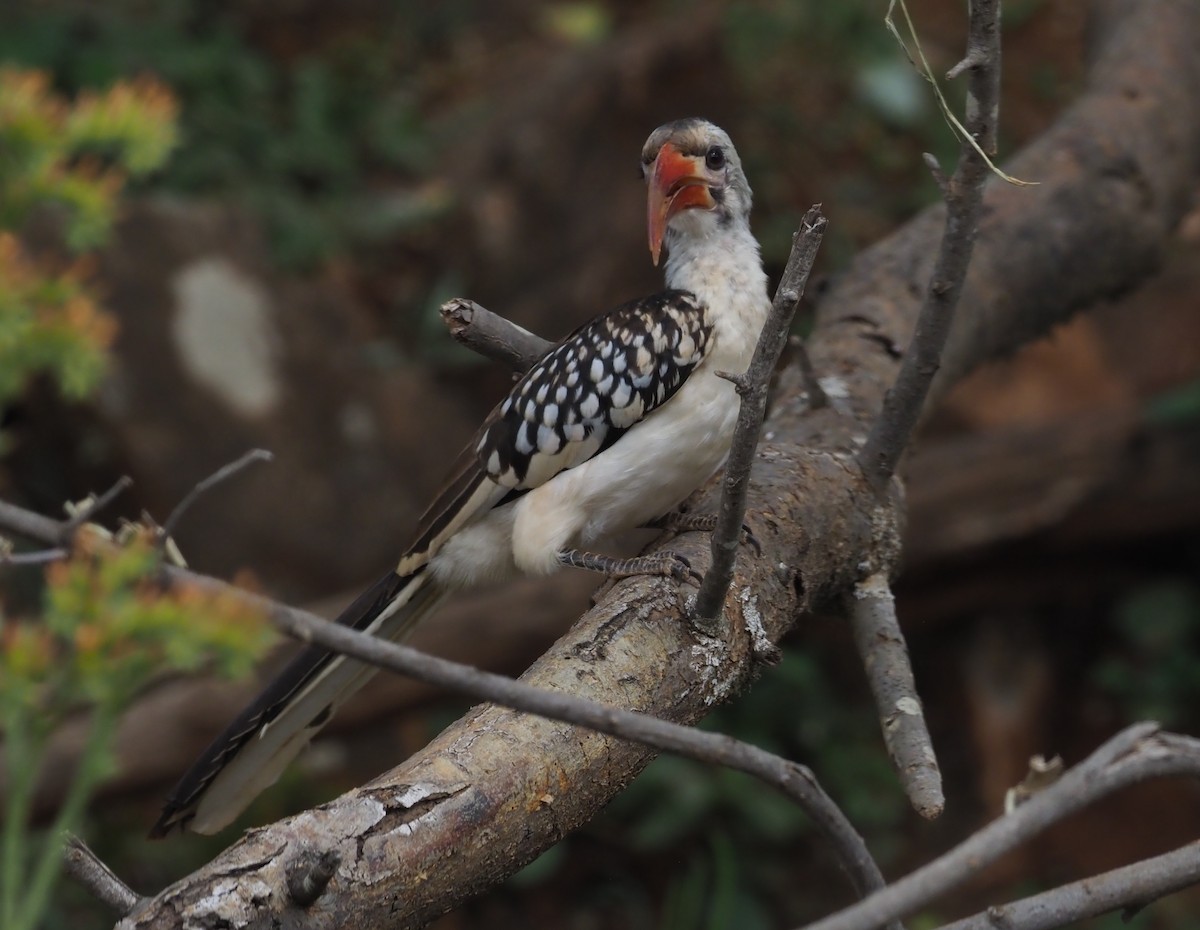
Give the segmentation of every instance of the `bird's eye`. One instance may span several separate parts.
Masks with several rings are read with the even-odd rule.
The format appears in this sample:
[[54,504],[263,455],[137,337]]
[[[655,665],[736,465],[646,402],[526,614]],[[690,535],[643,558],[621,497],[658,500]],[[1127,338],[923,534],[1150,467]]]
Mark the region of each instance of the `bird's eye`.
[[715,171],[724,168],[726,164],[726,156],[721,146],[713,145],[708,150],[706,154],[706,164],[709,169]]

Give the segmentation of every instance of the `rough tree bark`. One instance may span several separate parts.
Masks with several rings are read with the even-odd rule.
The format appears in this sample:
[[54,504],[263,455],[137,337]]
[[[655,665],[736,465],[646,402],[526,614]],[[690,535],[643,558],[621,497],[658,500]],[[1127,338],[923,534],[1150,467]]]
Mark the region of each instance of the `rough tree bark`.
[[[944,565],[945,559],[977,557],[984,550],[1039,534],[1051,549],[1101,545],[1117,539],[1149,538],[1200,523],[1200,430],[1190,424],[1147,424],[1125,407],[1045,425],[1021,426],[923,442],[910,457],[906,498],[907,520],[903,558],[904,580]],[[563,573],[550,579],[521,581],[503,588],[470,594],[438,614],[437,622],[421,627],[412,645],[427,652],[498,672],[517,674],[536,658],[586,602],[595,582],[581,573]],[[98,797],[110,801],[148,792],[161,793],[262,685],[203,678],[182,678],[153,689],[123,716],[115,741],[118,770],[104,785]],[[441,694],[438,688],[410,679],[380,674],[360,696],[341,710],[324,732],[327,736],[355,732],[419,708]],[[40,817],[58,808],[85,736],[87,719],[78,719],[55,734],[34,806]],[[943,583],[922,596],[907,590],[908,615],[935,619],[980,595],[969,574],[961,578],[968,591]],[[1008,576],[993,577],[987,591],[994,605],[1020,606],[1062,580],[1060,568],[1055,580],[1015,586]],[[323,616],[335,615],[349,600],[341,598],[314,611]],[[481,623],[487,616],[504,616],[503,626]]]
[[[657,580],[635,579],[606,588],[593,608],[524,675],[526,681],[688,723],[737,691],[753,672],[752,632],[759,623],[775,641],[808,611],[892,560],[899,538],[902,492],[897,482],[881,500],[854,466],[854,456],[894,376],[934,257],[944,211],[934,207],[861,256],[819,299],[818,322],[808,348],[831,404],[809,413],[798,397],[798,375],[786,371],[757,459],[747,521],[764,549],[758,559],[744,546],[719,638],[698,638],[685,619],[686,590]],[[190,926],[257,927],[418,926],[509,874],[592,816],[650,760],[650,752],[595,733],[485,705],[451,726],[425,750],[372,783],[317,809],[251,832],[213,862],[170,887],[118,925],[125,930]],[[1041,335],[1073,311],[1132,286],[1153,268],[1188,197],[1200,153],[1200,12],[1190,0],[1109,0],[1099,4],[1099,27],[1086,91],[1054,127],[1007,167],[1013,175],[1041,182],[1030,190],[991,185],[973,267],[935,391],[939,393],[975,366]],[[339,852],[342,862],[324,894],[304,910],[289,901],[286,872],[297,854]],[[670,544],[701,568],[707,565],[708,537],[687,533]],[[714,507],[712,488],[692,502],[700,510]]]

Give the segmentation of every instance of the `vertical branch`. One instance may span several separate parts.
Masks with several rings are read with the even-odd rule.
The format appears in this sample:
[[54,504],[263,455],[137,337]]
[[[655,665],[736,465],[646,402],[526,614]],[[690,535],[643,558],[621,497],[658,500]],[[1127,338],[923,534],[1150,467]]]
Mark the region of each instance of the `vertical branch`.
[[716,621],[733,575],[737,549],[741,541],[751,469],[765,413],[771,375],[787,342],[791,322],[814,262],[828,222],[818,204],[808,210],[793,238],[793,247],[748,369],[744,374],[726,375],[736,386],[741,399],[741,407],[726,466],[716,526],[711,539],[712,563],[702,580],[693,615],[703,621]]
[[999,105],[1000,53],[999,0],[973,0],[970,6],[967,54],[948,76],[970,72],[964,125],[970,138],[962,142],[958,166],[944,188],[947,205],[947,219],[927,295],[897,379],[885,398],[882,410],[856,459],[875,492],[881,493],[889,483],[918,420],[930,386],[940,366],[940,359],[963,287],[976,236],[989,167],[984,152],[994,152]]

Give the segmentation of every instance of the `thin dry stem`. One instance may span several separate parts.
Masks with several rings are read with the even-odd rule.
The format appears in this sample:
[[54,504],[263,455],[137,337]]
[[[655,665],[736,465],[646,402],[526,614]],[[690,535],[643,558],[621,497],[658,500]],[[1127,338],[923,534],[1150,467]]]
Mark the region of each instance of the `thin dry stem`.
[[698,625],[711,630],[715,625],[732,579],[738,549],[743,537],[743,525],[751,470],[766,409],[770,379],[788,338],[791,322],[815,260],[827,223],[819,204],[809,208],[793,240],[793,247],[748,369],[743,377],[729,376],[738,385],[741,407],[725,469],[716,526],[711,539],[712,563],[701,584],[694,611]]
[[895,604],[887,576],[881,572],[859,583],[845,600],[855,639],[877,707],[884,739],[889,755],[911,804],[925,819],[933,819],[942,813],[945,802],[940,772],[914,679],[906,644],[897,619]]
[[236,460],[225,465],[196,484],[173,509],[160,529],[159,538],[165,544],[173,535],[177,526],[190,507],[204,494],[217,485],[233,477],[254,463],[261,461],[270,462],[273,458],[273,454],[267,450],[256,448],[247,452]]
[[990,165],[984,152],[994,149],[999,102],[1000,56],[999,0],[976,0],[972,3],[968,35],[968,54],[972,59],[966,113],[966,136],[961,147],[958,167],[946,186],[947,215],[943,235],[923,307],[896,381],[885,397],[883,408],[856,459],[876,493],[882,494],[893,477],[921,413],[942,354],[967,273],[982,212],[983,193]]

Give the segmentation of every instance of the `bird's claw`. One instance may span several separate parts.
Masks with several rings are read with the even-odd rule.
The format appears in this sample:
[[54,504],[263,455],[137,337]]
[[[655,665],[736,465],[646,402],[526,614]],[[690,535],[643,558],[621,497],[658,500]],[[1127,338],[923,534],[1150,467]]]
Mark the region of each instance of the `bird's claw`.
[[663,553],[665,574],[677,582],[682,583],[689,579],[699,585],[703,578],[702,574],[692,567],[690,560],[677,552]]

